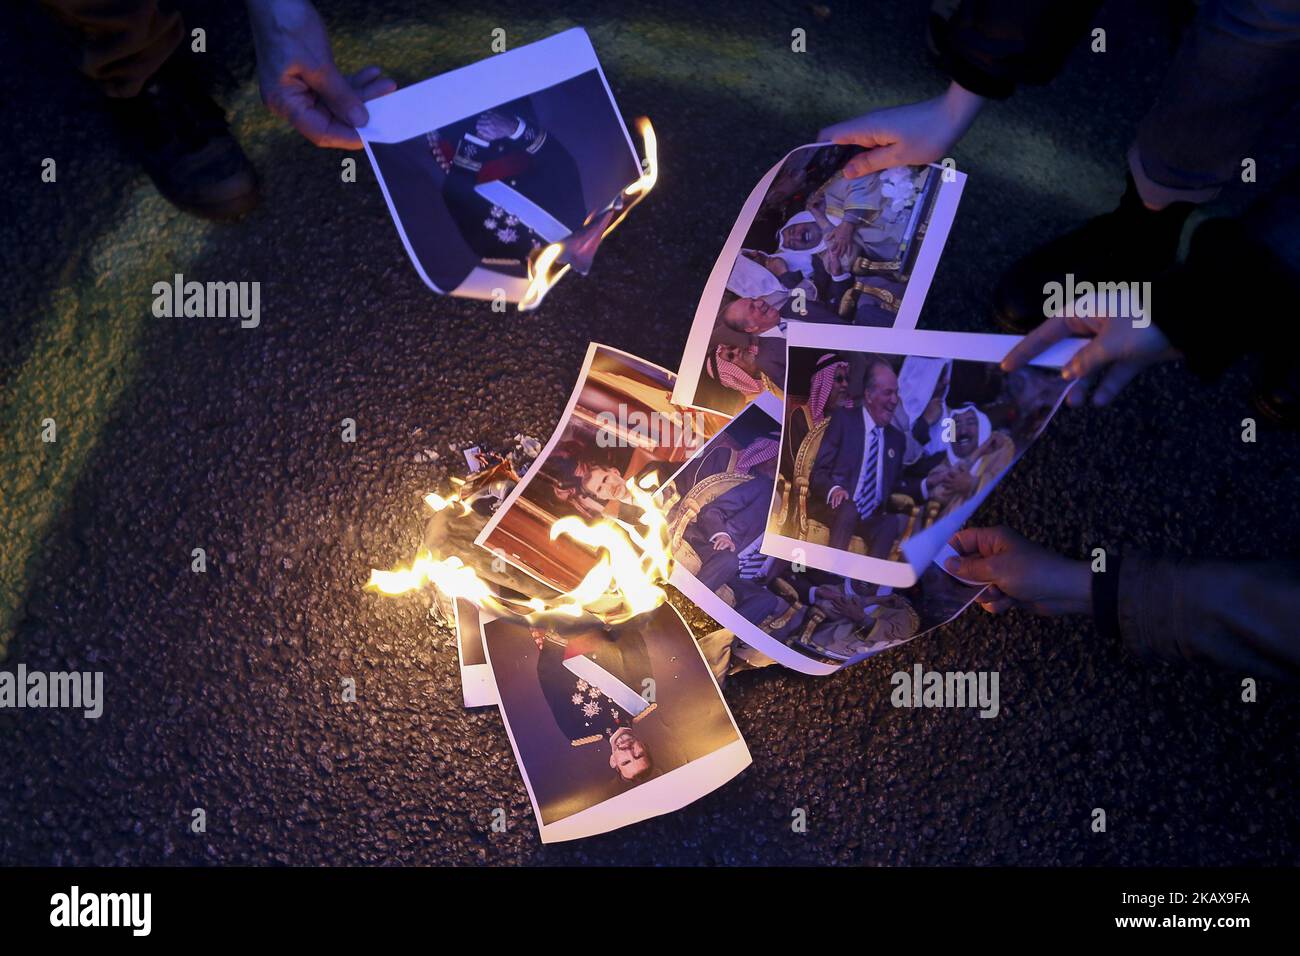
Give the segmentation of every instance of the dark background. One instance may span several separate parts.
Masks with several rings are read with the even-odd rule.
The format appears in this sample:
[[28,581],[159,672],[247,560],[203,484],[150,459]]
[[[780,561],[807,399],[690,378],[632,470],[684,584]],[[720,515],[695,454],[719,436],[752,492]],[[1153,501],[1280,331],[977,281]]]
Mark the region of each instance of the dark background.
[[[414,554],[426,513],[420,497],[465,466],[454,445],[507,446],[516,432],[548,437],[593,338],[674,367],[708,271],[742,201],[764,169],[827,122],[938,93],[945,84],[925,56],[923,3],[835,4],[823,20],[805,3],[508,4],[436,5],[388,1],[321,4],[345,70],[381,61],[405,84],[484,56],[496,25],[517,45],[580,22],[588,27],[625,116],[650,115],[660,136],[663,174],[656,190],[602,248],[589,278],[566,277],[536,314],[522,316],[431,295],[409,265],[362,155],[357,184],[340,182],[340,154],[315,150],[263,111],[251,82],[251,46],[241,4],[186,5],[208,30],[208,60],[264,182],[264,206],[235,227],[200,225],[165,206],[115,144],[93,94],[63,62],[40,15],[24,6],[3,32],[5,160],[0,273],[7,313],[0,348],[5,613],[15,629],[5,667],[105,669],[106,713],[97,723],[56,710],[0,713],[0,861],[7,863],[413,863],[1294,864],[1300,861],[1300,823],[1292,802],[1300,697],[1262,682],[1258,704],[1242,704],[1238,677],[1141,663],[1101,640],[1087,621],[965,615],[936,635],[822,681],[774,670],[735,677],[726,692],[755,763],[731,784],[681,812],[591,840],[542,848],[499,716],[461,708],[453,634],[430,623],[421,599],[383,599],[361,590],[371,567],[390,567]],[[1245,376],[1203,388],[1181,367],[1148,372],[1109,411],[1063,411],[981,513],[1076,557],[1098,547],[1234,557],[1292,552],[1300,526],[1294,495],[1300,439],[1263,429],[1255,445],[1240,442]],[[924,327],[990,331],[987,303],[998,272],[1037,241],[1113,204],[1123,187],[1123,152],[1170,56],[1174,32],[1165,4],[1111,3],[1106,54],[1080,49],[1055,84],[992,106],[953,154],[970,178],[922,318]],[[244,331],[235,320],[152,319],[150,286],[178,271],[193,279],[262,281],[262,327]],[[998,669],[1002,713],[894,710],[888,677],[919,662],[929,669]],[[1258,150],[1260,184],[1237,187],[1230,200],[1267,187],[1296,153],[1294,117]],[[39,444],[40,418],[60,419],[59,445]],[[59,157],[59,183],[39,183],[41,157]],[[794,27],[808,30],[808,54],[789,52]],[[209,552],[207,574],[189,572],[193,547]],[[357,679],[358,703],[340,702],[341,679]],[[509,811],[508,833],[488,830],[496,806]],[[189,832],[192,808],[207,809],[207,833]],[[1107,809],[1108,832],[1090,832],[1092,808]],[[342,418],[357,421],[357,443],[340,442]],[[790,831],[792,809],[807,809],[807,833]]]

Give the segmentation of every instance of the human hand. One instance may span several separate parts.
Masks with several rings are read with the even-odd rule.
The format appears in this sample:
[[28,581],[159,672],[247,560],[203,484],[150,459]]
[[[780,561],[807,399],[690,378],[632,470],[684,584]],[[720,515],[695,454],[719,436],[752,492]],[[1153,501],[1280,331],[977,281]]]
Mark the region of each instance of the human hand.
[[828,500],[829,505],[833,509],[838,508],[849,496],[846,490],[838,486],[830,492]]
[[977,483],[973,475],[961,468],[951,468],[941,480],[944,497],[964,499],[974,493]]
[[836,593],[828,596],[827,601],[834,612],[840,616],[861,624],[866,618],[865,610],[861,600],[855,596],[846,595],[842,593]]
[[852,246],[854,232],[852,223],[843,221],[831,231],[827,239],[827,251],[835,262],[840,263],[849,252]]
[[928,425],[933,425],[938,422],[943,409],[944,395],[936,394],[927,404],[923,412],[922,417]]
[[362,145],[354,127],[364,126],[370,119],[363,102],[394,91],[397,85],[376,66],[370,66],[345,79],[333,61],[328,34],[317,12],[308,0],[247,0],[257,58],[257,70],[262,99],[271,111],[285,120],[318,147],[360,149]]
[[933,467],[927,474],[925,481],[928,497],[943,500],[948,496],[948,484],[957,470],[945,461]]
[[845,271],[843,261],[834,255],[831,250],[828,248],[821,251],[818,256],[826,272],[832,277],[840,277],[844,275]]
[[944,94],[928,101],[875,111],[820,130],[818,140],[865,146],[866,151],[854,157],[843,168],[845,178],[858,178],[879,170],[895,166],[928,164],[944,158],[973,122],[984,100],[953,82]]
[[1093,405],[1105,406],[1142,370],[1157,362],[1173,360],[1181,356],[1157,326],[1149,321],[1144,327],[1136,326],[1131,318],[1101,316],[1079,317],[1069,308],[1065,314],[1051,317],[1023,338],[1002,360],[1001,367],[1006,373],[1019,369],[1050,346],[1071,335],[1091,338],[1060,371],[1064,379],[1080,382],[1070,392],[1067,400],[1073,408],[1082,405],[1092,382],[1100,376],[1100,381],[1093,393]]
[[485,112],[478,117],[476,124],[476,131],[478,136],[490,142],[507,137],[514,133],[519,124],[518,119],[510,117],[495,110]]
[[729,535],[725,533],[721,533],[713,539],[713,549],[716,551],[736,551],[735,544]]
[[992,584],[980,595],[979,604],[991,613],[1000,614],[1013,607],[1022,607],[1035,613],[1052,616],[1070,613],[1087,613],[1091,607],[1091,570],[1086,562],[1067,559],[1031,542],[1012,530],[1004,527],[962,529],[948,542],[960,556],[947,559],[944,568],[963,580]]

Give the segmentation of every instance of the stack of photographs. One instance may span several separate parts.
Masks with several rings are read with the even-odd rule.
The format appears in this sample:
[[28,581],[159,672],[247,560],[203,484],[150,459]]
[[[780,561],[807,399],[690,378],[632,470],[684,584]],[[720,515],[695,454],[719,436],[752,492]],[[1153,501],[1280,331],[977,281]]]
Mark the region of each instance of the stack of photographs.
[[955,579],[942,565],[953,554],[948,542],[1042,431],[1069,389],[1058,372],[1079,344],[1063,342],[1020,371],[1004,374],[998,363],[1019,337],[873,329],[809,328],[792,331],[783,399],[761,394],[662,489],[675,560],[672,584],[743,641],[779,663],[808,674],[827,674],[924,635],[960,614],[984,590],[984,585]]
[[[752,191],[707,280],[677,374],[621,351],[593,343],[560,422],[535,461],[477,535],[475,543],[559,593],[577,589],[602,559],[598,549],[554,530],[562,519],[621,526],[635,539],[645,515],[630,487],[652,492],[666,522],[674,587],[757,653],[752,658],[823,676],[928,633],[963,612],[985,588],[944,571],[950,539],[1042,432],[1068,390],[1058,372],[1080,343],[1063,341],[1020,372],[1003,373],[998,364],[1018,338],[915,331],[966,177],[948,166],[906,166],[848,179],[843,167],[861,148],[822,143],[795,148]],[[435,290],[518,301],[527,288],[531,263],[542,243],[565,243],[565,262],[582,268],[641,169],[585,32],[575,29],[380,99],[362,135],[403,242],[422,277]],[[464,704],[499,708],[545,843],[590,836],[679,808],[725,784],[751,760],[704,652],[671,604],[611,625],[592,618],[538,625],[493,616],[460,599],[454,605]]]
[[[594,835],[677,809],[715,790],[752,762],[713,674],[687,625],[669,603],[614,627],[591,620],[533,625],[489,615],[465,601],[456,601],[456,622],[465,706],[498,705],[545,843]],[[606,519],[636,531],[644,512],[629,499],[628,481],[650,489],[678,471],[728,423],[725,414],[672,404],[675,377],[672,372],[615,349],[592,343],[561,422],[528,471],[485,526],[476,542],[559,592],[575,588],[598,561],[598,551],[568,537],[551,538],[551,527],[561,518]]]

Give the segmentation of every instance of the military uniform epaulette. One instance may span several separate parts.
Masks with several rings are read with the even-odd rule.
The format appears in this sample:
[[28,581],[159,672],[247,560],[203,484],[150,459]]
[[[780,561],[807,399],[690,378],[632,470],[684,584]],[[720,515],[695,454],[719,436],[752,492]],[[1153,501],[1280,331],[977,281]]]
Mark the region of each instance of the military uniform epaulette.
[[654,711],[657,707],[657,702],[653,702],[638,714],[633,717],[633,723],[637,723]]
[[529,144],[525,147],[525,151],[530,154],[536,154],[542,147],[546,141],[548,133],[544,130],[539,130],[530,126],[524,131],[523,138]]
[[571,740],[571,747],[578,747],[605,739],[603,734],[596,734],[574,740]]

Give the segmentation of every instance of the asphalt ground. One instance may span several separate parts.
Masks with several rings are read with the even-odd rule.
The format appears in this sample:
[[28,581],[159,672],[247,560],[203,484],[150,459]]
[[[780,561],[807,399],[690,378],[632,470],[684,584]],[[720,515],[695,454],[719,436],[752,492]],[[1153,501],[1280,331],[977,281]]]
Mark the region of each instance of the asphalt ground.
[[[0,864],[577,864],[1294,864],[1300,861],[1300,820],[1294,810],[1300,696],[1262,681],[1257,703],[1242,703],[1238,676],[1139,662],[1098,637],[1088,621],[966,615],[932,637],[825,680],[772,669],[735,676],[725,690],[755,763],[735,781],[683,811],[599,838],[543,848],[498,714],[461,708],[454,642],[418,599],[386,600],[361,590],[371,567],[389,567],[413,553],[425,519],[421,497],[463,466],[455,448],[550,434],[592,339],[675,368],[704,279],[745,196],[764,169],[831,120],[935,94],[945,83],[924,54],[924,4],[833,5],[826,18],[797,3],[536,4],[431,4],[322,3],[344,69],[380,62],[404,84],[483,57],[497,25],[515,46],[579,23],[589,30],[625,116],[650,115],[660,138],[660,185],[601,250],[591,276],[565,278],[538,312],[524,316],[431,295],[408,263],[367,163],[354,184],[340,182],[340,154],[314,150],[260,107],[242,5],[182,5],[208,33],[208,60],[219,95],[263,177],[264,205],[236,226],[207,225],[170,209],[116,145],[93,93],[67,65],[45,20],[23,7],[0,38],[5,138],[0,290],[7,308],[0,341],[1,629],[9,668],[105,671],[106,713],[96,722],[62,710],[0,712]],[[1174,366],[1145,373],[1111,410],[1064,411],[980,513],[1076,557],[1099,548],[1232,558],[1294,554],[1300,523],[1295,494],[1300,438],[1262,428],[1257,443],[1243,444],[1244,374],[1209,387]],[[999,271],[1036,242],[1112,205],[1122,188],[1123,153],[1171,55],[1174,31],[1164,5],[1121,3],[1102,11],[1107,53],[1079,49],[1058,81],[990,108],[954,153],[970,179],[921,326],[989,331],[988,298]],[[998,670],[1002,712],[991,721],[962,710],[897,710],[889,705],[890,674],[921,662],[929,670]],[[262,324],[151,317],[151,285],[180,271],[190,279],[262,282]],[[1258,154],[1261,184],[1281,174],[1300,124],[1282,125]],[[1233,322],[1230,269],[1206,282],[1225,302],[1225,336]],[[58,159],[58,183],[39,182],[45,156]],[[789,52],[793,28],[808,30],[808,53]],[[507,809],[508,832],[489,832],[493,808]],[[208,572],[190,573],[193,548],[206,548]],[[42,419],[56,419],[58,443],[40,442]],[[357,703],[339,701],[343,678],[357,680]],[[356,443],[340,441],[341,419],[357,421]],[[793,809],[807,810],[807,833],[791,832]],[[191,833],[191,810],[202,807],[207,833]],[[1106,833],[1090,829],[1095,807],[1107,810]]]

